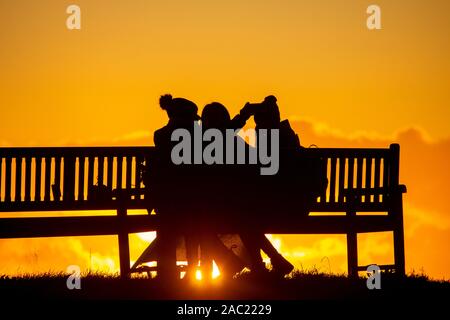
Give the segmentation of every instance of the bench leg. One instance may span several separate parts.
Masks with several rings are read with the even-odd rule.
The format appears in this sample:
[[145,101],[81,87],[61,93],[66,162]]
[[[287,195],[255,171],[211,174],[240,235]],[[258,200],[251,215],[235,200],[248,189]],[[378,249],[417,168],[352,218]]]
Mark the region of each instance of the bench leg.
[[[128,234],[129,233],[120,231],[118,235],[119,251],[120,273],[121,278],[127,278],[129,277],[130,269],[130,262],[129,243],[129,239]],[[117,211],[119,217],[126,217],[127,213],[127,210],[122,208]]]
[[355,233],[348,233],[347,236],[347,247],[348,269],[348,273],[349,277],[354,278],[358,277],[358,268],[357,247],[357,234]]
[[399,230],[394,231],[394,249],[395,263],[396,273],[397,273],[402,276],[405,275],[405,261],[404,242],[404,238],[403,229],[399,229]]
[[157,238],[159,242],[157,251],[158,255],[157,266],[157,277],[166,281],[171,281],[180,279],[180,274],[176,264],[176,260],[177,234],[174,234],[173,231],[164,226],[157,230]]
[[396,207],[397,209],[395,213],[394,213],[397,220],[396,228],[394,231],[394,258],[396,270],[396,273],[401,276],[405,275],[405,257],[404,240],[403,217],[403,211],[401,198]]
[[119,233],[118,237],[119,247],[119,254],[120,270],[120,274],[121,278],[127,278],[129,277],[130,267],[130,260],[129,245],[129,241],[128,234],[126,233]]

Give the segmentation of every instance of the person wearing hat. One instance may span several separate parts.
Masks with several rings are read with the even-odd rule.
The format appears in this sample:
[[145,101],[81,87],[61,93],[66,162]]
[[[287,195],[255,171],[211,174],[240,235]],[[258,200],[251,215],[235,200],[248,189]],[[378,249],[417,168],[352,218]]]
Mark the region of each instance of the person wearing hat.
[[198,106],[193,102],[184,98],[174,98],[169,94],[161,96],[159,102],[161,109],[166,111],[169,119],[167,125],[154,132],[154,141],[156,149],[162,149],[165,151],[172,148],[173,144],[171,137],[173,131],[179,128],[192,129],[194,122],[200,120],[198,113]]
[[[237,130],[243,128],[250,117],[254,116],[256,135],[256,141],[258,149],[260,141],[270,141],[270,139],[262,139],[262,134],[270,134],[268,130],[278,130],[279,134],[280,162],[280,172],[273,176],[261,176],[253,172],[253,167],[249,165],[243,166],[233,166],[231,171],[224,169],[227,173],[222,175],[228,186],[233,186],[233,192],[223,192],[222,196],[226,198],[222,202],[235,207],[238,212],[245,212],[245,215],[231,216],[242,225],[254,226],[256,221],[275,219],[280,219],[280,215],[274,216],[276,212],[289,212],[293,205],[297,206],[302,204],[297,202],[298,196],[294,200],[292,196],[298,182],[296,172],[296,165],[297,153],[301,148],[299,137],[291,127],[288,119],[282,122],[276,96],[269,95],[260,103],[246,103],[239,113],[231,119],[227,109],[219,103],[213,103],[206,106],[202,113],[202,122],[204,127],[215,128],[220,130],[229,129]],[[282,256],[265,236],[263,232],[256,228],[252,228],[241,232],[239,235],[245,248],[247,258],[251,271],[257,274],[263,274],[267,271],[261,256],[261,249],[269,256],[272,266],[272,273],[280,276],[284,276],[292,271],[294,266]],[[275,146],[268,145],[269,150]],[[241,198],[245,193],[246,199]],[[267,131],[259,131],[263,128]],[[246,144],[246,148],[252,147]],[[239,185],[241,189],[236,189]]]

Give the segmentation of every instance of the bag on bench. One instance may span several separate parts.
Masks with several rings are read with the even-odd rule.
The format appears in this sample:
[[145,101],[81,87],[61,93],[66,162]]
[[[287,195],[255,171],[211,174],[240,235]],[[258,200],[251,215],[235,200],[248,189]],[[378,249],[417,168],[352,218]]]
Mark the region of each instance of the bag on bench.
[[299,152],[297,160],[299,168],[298,174],[299,174],[300,189],[305,195],[309,201],[314,201],[321,195],[325,192],[328,186],[328,182],[326,166],[326,159],[320,157],[314,156],[307,152],[308,148],[302,147]]

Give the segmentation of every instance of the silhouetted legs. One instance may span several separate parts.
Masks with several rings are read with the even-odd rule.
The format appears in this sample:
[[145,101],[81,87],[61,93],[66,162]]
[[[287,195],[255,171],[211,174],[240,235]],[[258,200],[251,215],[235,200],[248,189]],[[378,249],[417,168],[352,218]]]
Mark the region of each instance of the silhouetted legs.
[[264,234],[256,232],[249,232],[240,235],[241,238],[247,250],[251,260],[251,264],[250,268],[252,272],[258,273],[267,271],[264,263],[262,259],[260,251],[263,250],[267,255],[270,258],[274,273],[281,275],[285,275],[289,273],[294,269],[293,265],[282,256],[274,247]]
[[159,255],[159,259],[157,263],[158,272],[158,278],[167,280],[171,280],[178,279],[179,275],[176,264],[176,235],[171,231],[169,226],[165,227],[161,227],[158,232],[159,246],[158,251]]
[[190,233],[185,235],[186,256],[187,260],[187,269],[185,277],[186,279],[195,280],[197,268],[198,268],[199,256],[200,236],[194,233]]
[[233,277],[237,273],[241,271],[245,266],[244,262],[230,250],[226,247],[216,234],[210,234],[204,242],[208,253],[207,256],[216,261],[222,277],[226,278],[229,277]]

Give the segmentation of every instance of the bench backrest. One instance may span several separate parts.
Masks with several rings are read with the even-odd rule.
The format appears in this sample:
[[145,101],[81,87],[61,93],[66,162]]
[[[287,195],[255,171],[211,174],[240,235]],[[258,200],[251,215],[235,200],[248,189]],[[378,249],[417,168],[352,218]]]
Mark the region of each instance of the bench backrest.
[[[92,210],[117,209],[118,201],[107,196],[110,191],[119,188],[132,189],[138,191],[127,202],[127,208],[146,208],[144,196],[138,192],[145,187],[140,179],[141,163],[151,163],[154,147],[63,147],[61,148],[0,148],[0,212]],[[389,191],[392,187],[398,186],[399,146],[395,144],[389,148],[381,149],[363,149],[327,148],[306,150],[312,155],[325,159],[328,182],[328,188],[311,207],[310,211],[330,212],[337,211],[348,211],[350,203],[355,211],[387,211]],[[361,191],[368,190],[367,194],[361,193],[356,200],[349,201],[349,193],[351,189]]]
[[310,211],[326,212],[345,211],[388,211],[390,203],[390,199],[393,194],[392,190],[398,189],[399,185],[399,144],[392,144],[390,148],[382,149],[352,149],[348,148],[332,149],[311,149],[307,150],[315,156],[325,159],[328,182],[328,187],[311,207]]
[[[153,148],[149,147],[63,147],[59,148],[0,148],[0,162],[1,166],[0,175],[0,211],[23,211],[90,210],[117,209],[117,200],[101,198],[101,191],[112,190],[117,188],[140,189],[144,187],[140,180],[140,168],[139,164],[143,162],[152,154]],[[127,204],[131,207],[141,208],[143,204],[143,196],[135,196]],[[104,189],[94,187],[104,185]]]

